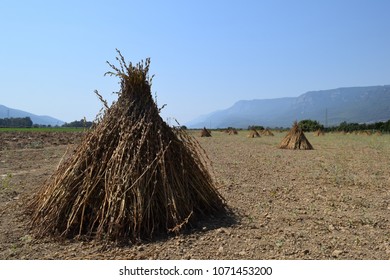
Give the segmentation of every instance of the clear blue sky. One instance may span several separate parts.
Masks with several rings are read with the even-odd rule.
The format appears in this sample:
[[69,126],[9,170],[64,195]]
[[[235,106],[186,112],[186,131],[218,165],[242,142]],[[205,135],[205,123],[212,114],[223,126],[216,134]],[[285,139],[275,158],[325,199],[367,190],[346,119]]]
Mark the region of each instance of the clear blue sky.
[[111,93],[118,90],[118,81],[114,78],[102,76],[109,68],[105,61],[115,62],[115,48],[119,49],[128,61],[136,62],[147,57],[151,57],[151,74],[155,74],[152,90],[157,93],[159,105],[168,104],[163,110],[163,118],[173,117],[184,123],[200,115],[229,107],[235,102],[242,99],[258,99],[297,96],[308,91],[341,87],[390,84],[390,1],[384,0],[313,0],[301,1],[256,0],[130,1],[121,0],[89,1],[74,0],[54,1],[33,1],[1,0],[0,5],[0,25],[1,33],[0,56],[0,104],[42,115],[49,115],[68,122],[85,117],[90,120],[94,119],[102,105],[93,92],[96,88],[110,103],[117,97]]

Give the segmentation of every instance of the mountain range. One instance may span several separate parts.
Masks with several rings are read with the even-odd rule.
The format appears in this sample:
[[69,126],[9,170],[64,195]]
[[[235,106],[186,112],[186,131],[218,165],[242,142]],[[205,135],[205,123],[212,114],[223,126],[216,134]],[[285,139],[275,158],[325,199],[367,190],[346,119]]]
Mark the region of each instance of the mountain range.
[[0,118],[19,118],[30,117],[33,123],[34,124],[43,125],[60,126],[64,124],[64,121],[48,116],[43,116],[37,115],[27,112],[20,110],[7,107],[3,105],[0,105]]
[[386,121],[390,119],[390,85],[383,86],[349,87],[308,92],[296,97],[292,97],[268,99],[241,100],[237,102],[229,108],[211,113],[197,118],[185,124],[189,128],[199,128],[203,127],[214,128],[224,128],[229,127],[242,128],[246,128],[251,125],[261,125],[265,127],[290,127],[295,120],[299,121],[306,119],[316,120],[326,126],[333,126],[345,121],[349,123],[370,123],[382,121]]

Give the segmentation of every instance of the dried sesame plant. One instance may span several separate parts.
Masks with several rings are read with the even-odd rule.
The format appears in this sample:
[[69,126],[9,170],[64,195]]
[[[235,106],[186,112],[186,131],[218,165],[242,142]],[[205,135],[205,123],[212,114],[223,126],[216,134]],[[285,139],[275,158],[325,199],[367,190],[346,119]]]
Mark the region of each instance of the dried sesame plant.
[[105,101],[105,110],[95,126],[86,136],[74,154],[62,162],[40,191],[33,198],[30,207],[32,214],[32,225],[37,231],[38,235],[56,235],[70,238],[81,237],[120,241],[127,240],[133,242],[152,238],[159,234],[172,232],[177,233],[188,224],[194,224],[206,216],[222,214],[226,211],[225,201],[218,191],[208,169],[208,159],[198,142],[183,130],[170,128],[160,117],[158,108],[151,95],[151,80],[148,74],[150,63],[149,59],[136,65],[128,64],[117,49],[119,67],[107,62],[113,70],[106,75],[119,77],[121,88],[118,94],[118,100],[109,107]]
[[295,149],[307,150],[311,150],[315,149],[313,147],[307,139],[304,134],[304,133],[296,121],[295,121],[292,127],[285,137],[283,139],[279,146],[279,148],[284,149],[290,149],[297,150]]
[[210,137],[212,136],[210,131],[205,127],[201,130],[200,135],[202,137]]
[[259,133],[254,129],[251,129],[248,135],[247,136],[248,138],[252,138],[261,137]]

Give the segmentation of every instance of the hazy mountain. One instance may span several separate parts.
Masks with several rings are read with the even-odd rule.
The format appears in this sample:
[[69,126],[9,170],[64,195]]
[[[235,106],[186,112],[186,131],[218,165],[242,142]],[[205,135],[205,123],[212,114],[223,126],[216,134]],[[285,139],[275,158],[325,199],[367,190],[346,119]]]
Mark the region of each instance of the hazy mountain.
[[242,100],[237,102],[231,107],[227,109],[214,112],[196,119],[186,124],[190,128],[199,128],[205,126],[209,128],[218,128],[229,127],[246,128],[250,125],[259,125],[273,127],[290,127],[294,120],[299,121],[305,119],[309,119],[316,120],[323,124],[336,125],[344,121],[362,123],[367,123],[381,121],[386,121],[390,119],[390,85],[385,86],[353,87],[308,92],[297,97],[270,99]]
[[0,105],[0,118],[17,118],[30,117],[33,123],[34,124],[43,125],[47,125],[56,126],[56,125],[60,126],[65,123],[62,121],[49,116],[41,116],[20,110],[9,108],[3,105]]

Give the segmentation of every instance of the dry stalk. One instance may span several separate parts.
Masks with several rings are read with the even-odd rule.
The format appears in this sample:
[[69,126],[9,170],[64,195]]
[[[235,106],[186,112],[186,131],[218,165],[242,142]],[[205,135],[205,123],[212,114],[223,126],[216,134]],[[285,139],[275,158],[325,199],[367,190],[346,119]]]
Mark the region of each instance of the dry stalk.
[[159,115],[159,110],[151,95],[151,79],[148,75],[150,60],[133,65],[127,64],[118,50],[119,68],[109,63],[113,71],[105,74],[120,78],[121,89],[117,101],[108,107],[101,95],[96,93],[106,108],[103,115],[92,130],[86,135],[75,154],[63,161],[55,172],[42,188],[33,198],[30,207],[32,214],[32,226],[36,228],[39,235],[56,235],[70,237],[78,237],[83,236],[101,239],[138,241],[152,238],[157,234],[171,232],[179,232],[184,226],[194,224],[203,217],[225,213],[226,207],[224,200],[217,190],[208,169],[208,158],[196,140],[180,129],[173,129],[166,124]]
[[279,148],[284,149],[293,149],[293,150],[297,149],[308,150],[312,150],[313,148],[305,136],[302,130],[299,126],[297,122],[294,122],[293,126],[291,129],[284,138],[279,146]]

